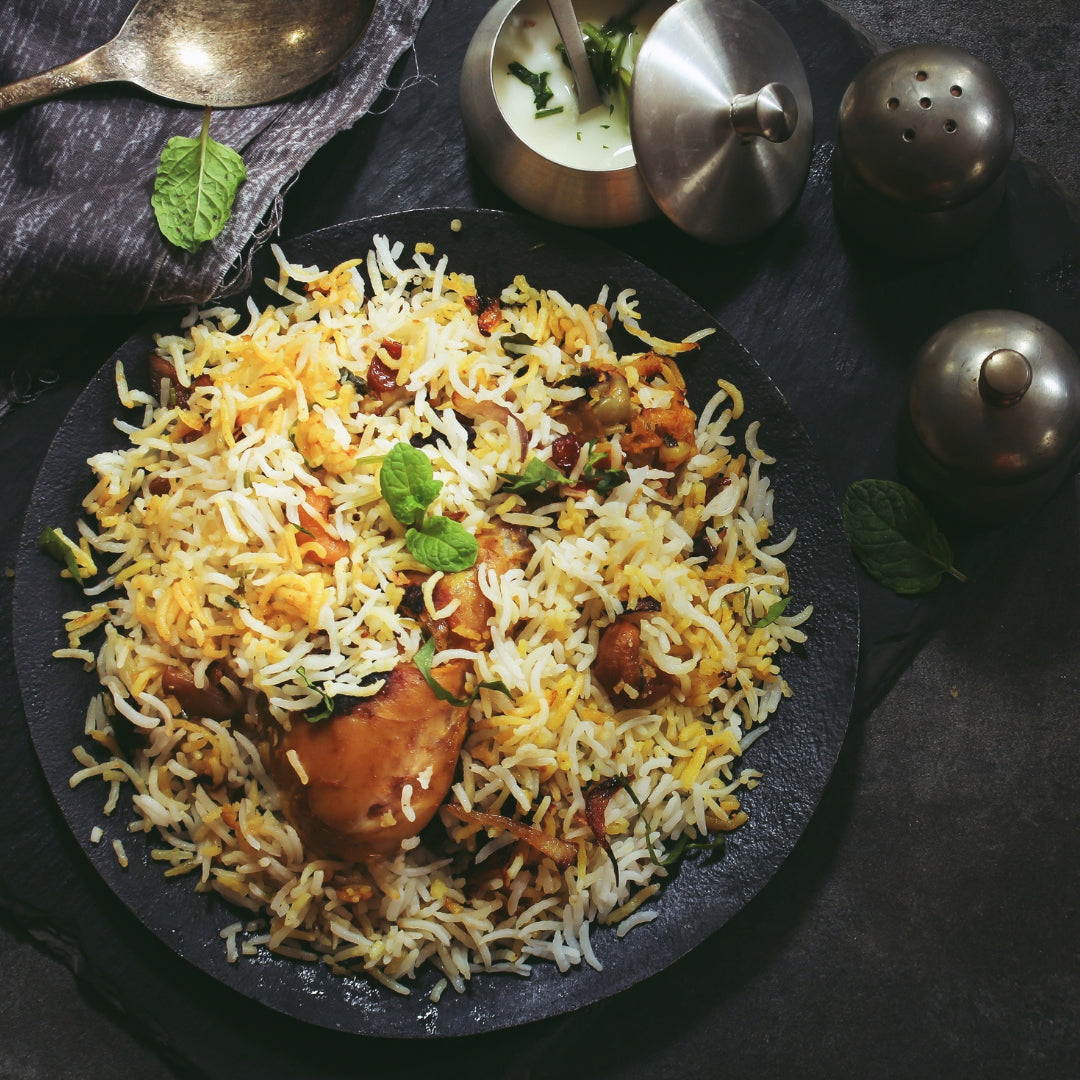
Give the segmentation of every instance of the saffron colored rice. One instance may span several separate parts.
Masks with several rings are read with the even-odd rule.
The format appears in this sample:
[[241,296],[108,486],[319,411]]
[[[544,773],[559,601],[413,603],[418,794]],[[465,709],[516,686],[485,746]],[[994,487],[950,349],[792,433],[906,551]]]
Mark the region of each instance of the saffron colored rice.
[[[751,422],[739,445],[729,429],[744,407],[737,388],[721,381],[697,421],[691,453],[677,468],[631,467],[612,491],[551,486],[539,501],[507,493],[498,473],[518,473],[529,456],[544,459],[565,428],[557,418],[560,404],[586,393],[573,379],[585,365],[604,364],[624,370],[637,407],[662,408],[679,393],[673,360],[659,386],[638,377],[635,353],[616,356],[609,329],[620,322],[645,352],[674,357],[696,342],[662,342],[642,331],[633,293],[594,296],[587,307],[518,278],[503,291],[499,323],[486,335],[467,304],[475,285],[422,244],[410,252],[378,236],[371,253],[327,272],[288,264],[280,251],[279,306],[194,311],[183,331],[156,342],[187,395],[164,386],[158,399],[117,379],[128,445],[90,459],[97,479],[76,532],[61,535],[78,562],[88,603],[65,616],[71,657],[95,665],[103,689],[90,706],[73,786],[95,776],[104,782],[107,814],[127,802],[164,872],[220,894],[240,915],[220,932],[228,957],[238,963],[260,949],[368,976],[403,994],[426,964],[439,969],[438,990],[462,990],[475,972],[528,972],[533,961],[599,966],[589,940],[595,926],[641,927],[662,904],[663,856],[681,843],[727,832],[747,820],[739,795],[759,780],[740,760],[788,692],[777,659],[803,636],[810,609],[775,614],[790,585],[782,557],[795,535],[773,539],[767,432]],[[229,692],[262,706],[279,724],[363,685],[421,647],[420,626],[398,611],[401,572],[417,569],[378,490],[378,460],[396,443],[418,436],[443,486],[432,509],[475,528],[492,520],[526,528],[535,552],[524,567],[479,581],[494,610],[490,646],[470,656],[476,682],[502,682],[513,696],[480,690],[449,799],[462,808],[519,819],[577,846],[578,860],[563,870],[499,828],[485,829],[443,811],[437,844],[422,833],[385,860],[354,864],[310,856],[280,811],[279,793],[244,724],[188,717],[161,685],[164,668],[182,663],[203,683],[213,662],[227,666]],[[592,674],[600,635],[617,615],[648,598],[661,608],[641,623],[642,649],[673,689],[653,706],[609,696]],[[330,567],[306,560],[297,509],[316,487],[331,492],[330,522],[351,553]],[[382,412],[364,407],[362,382],[375,355],[396,368],[401,400]],[[605,810],[610,859],[585,820],[590,784],[623,778]],[[140,734],[129,757],[117,745],[120,727]],[[492,403],[518,418],[515,425],[483,417]],[[617,433],[611,437],[611,466],[624,465]],[[386,354],[387,339],[402,344],[400,358]],[[472,446],[461,408],[474,415]],[[693,553],[704,536],[712,557]]]

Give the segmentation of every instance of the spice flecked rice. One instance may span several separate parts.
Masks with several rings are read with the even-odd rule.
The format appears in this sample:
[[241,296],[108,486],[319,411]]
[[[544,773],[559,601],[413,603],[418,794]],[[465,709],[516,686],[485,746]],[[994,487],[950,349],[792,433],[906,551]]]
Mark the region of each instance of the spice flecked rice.
[[[136,815],[130,831],[147,833],[166,876],[187,875],[199,891],[214,890],[244,914],[221,932],[230,960],[263,948],[347,973],[364,972],[398,992],[429,962],[459,992],[476,971],[527,972],[535,959],[597,966],[589,928],[616,923],[620,934],[655,917],[665,855],[683,841],[727,832],[747,820],[738,796],[759,778],[739,760],[788,691],[776,661],[803,633],[811,609],[777,614],[790,585],[782,556],[795,537],[771,538],[772,494],[754,422],[739,447],[727,428],[743,409],[738,389],[723,382],[702,412],[682,461],[635,466],[623,453],[626,429],[609,434],[607,468],[626,472],[610,492],[580,482],[590,454],[584,449],[565,486],[551,485],[533,497],[508,492],[498,473],[520,474],[528,457],[549,461],[567,403],[586,394],[576,377],[588,366],[620,370],[637,408],[663,410],[679,399],[681,382],[673,357],[696,343],[657,341],[641,329],[632,291],[582,306],[517,278],[502,294],[495,328],[482,333],[472,279],[452,271],[423,244],[410,253],[378,236],[367,257],[326,272],[288,264],[280,251],[279,307],[193,312],[183,332],[157,340],[179,386],[163,385],[159,397],[127,386],[122,365],[116,370],[120,401],[142,413],[139,423],[117,422],[129,445],[90,459],[97,481],[69,544],[90,603],[65,616],[70,646],[57,654],[94,663],[103,689],[90,705],[74,786],[93,776],[106,781],[110,814],[129,789]],[[479,571],[479,584],[493,611],[488,646],[469,652],[470,684],[498,681],[510,692],[478,690],[448,801],[462,810],[508,817],[574,845],[577,858],[561,867],[508,830],[440,811],[434,825],[384,859],[352,862],[307,855],[252,731],[245,723],[189,716],[162,684],[164,670],[182,664],[202,686],[217,663],[227,692],[285,727],[330,699],[378,691],[378,677],[423,644],[419,623],[400,610],[405,573],[421,571],[379,492],[379,463],[395,442],[423,445],[442,487],[431,510],[460,520],[470,532],[491,521],[526,531],[533,551],[525,564],[500,575]],[[655,605],[640,622],[642,660],[670,689],[659,701],[636,705],[631,685],[610,693],[595,676],[603,629],[644,600]],[[329,566],[298,515],[312,492],[329,499],[328,530],[349,552]],[[605,811],[608,854],[585,818],[591,785],[621,777]],[[396,371],[396,392],[373,406],[364,379],[374,356]],[[617,321],[642,343],[642,352],[617,356],[608,329]]]

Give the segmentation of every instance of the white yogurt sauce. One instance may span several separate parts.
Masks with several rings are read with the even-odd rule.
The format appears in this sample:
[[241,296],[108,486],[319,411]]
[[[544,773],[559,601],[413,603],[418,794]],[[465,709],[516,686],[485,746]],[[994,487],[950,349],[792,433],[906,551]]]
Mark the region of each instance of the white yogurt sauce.
[[[605,100],[605,105],[579,117],[572,73],[558,50],[560,37],[545,0],[524,0],[506,21],[494,47],[492,76],[496,98],[503,116],[518,135],[537,153],[560,164],[588,171],[604,171],[634,166],[635,162],[628,121],[615,96]],[[648,0],[628,18],[635,28],[624,55],[623,67],[636,56],[644,36],[672,0]],[[547,72],[552,96],[545,109],[563,108],[561,112],[537,118],[533,90],[507,69],[514,60],[533,73]],[[579,20],[601,26],[613,15],[620,14],[632,5],[632,0],[575,0],[575,10]]]

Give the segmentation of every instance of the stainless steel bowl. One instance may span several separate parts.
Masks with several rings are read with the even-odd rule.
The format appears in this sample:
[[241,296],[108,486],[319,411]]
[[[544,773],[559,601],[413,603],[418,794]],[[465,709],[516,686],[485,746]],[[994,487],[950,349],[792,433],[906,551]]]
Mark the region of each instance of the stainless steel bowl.
[[[622,167],[587,169],[559,163],[526,142],[500,108],[497,78],[503,76],[500,44],[510,47],[518,23],[509,21],[526,0],[500,0],[482,21],[467,52],[461,79],[461,104],[467,135],[475,156],[494,182],[516,202],[542,217],[573,226],[606,227],[635,224],[661,211],[679,228],[698,239],[717,244],[745,243],[773,225],[797,202],[808,172],[813,140],[813,111],[808,82],[799,55],[779,23],[754,0],[659,0],[660,13],[639,10],[646,26],[656,16],[639,49],[630,85],[627,145],[635,164]],[[603,17],[618,14],[626,0],[610,0]]]
[[[504,116],[497,99],[493,76],[496,45],[511,15],[524,0],[499,0],[482,20],[471,41],[464,60],[460,85],[460,103],[467,137],[474,157],[494,183],[520,206],[546,219],[575,227],[605,228],[635,224],[655,216],[659,212],[636,165],[610,170],[587,170],[562,164],[538,153],[520,137]],[[613,0],[611,12],[617,11],[617,3]]]

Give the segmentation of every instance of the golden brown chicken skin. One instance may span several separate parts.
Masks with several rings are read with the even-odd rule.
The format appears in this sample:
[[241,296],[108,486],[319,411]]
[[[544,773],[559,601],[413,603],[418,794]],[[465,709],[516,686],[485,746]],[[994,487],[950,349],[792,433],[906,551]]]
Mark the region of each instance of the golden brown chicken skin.
[[[315,724],[295,716],[289,731],[282,733],[270,755],[271,770],[281,790],[283,811],[311,853],[349,860],[363,860],[389,855],[428,824],[449,792],[467,727],[468,709],[440,699],[412,660],[398,663],[379,692]],[[435,621],[421,615],[421,622],[440,650],[450,647],[481,648],[490,642],[489,622],[495,610],[480,588],[478,578],[481,566],[503,575],[510,567],[523,565],[533,551],[522,529],[493,526],[478,533],[479,556],[472,569],[442,576],[432,592],[436,611],[456,599],[459,605],[448,617]],[[434,668],[430,674],[455,698],[463,696],[469,666],[466,661],[456,661]]]
[[[467,710],[438,699],[414,663],[399,662],[380,691],[347,710],[313,724],[298,717],[275,751],[274,763],[286,818],[294,825],[309,851],[347,860],[361,860],[394,852],[405,838],[415,835],[431,820],[450,787],[467,724]],[[461,696],[466,678],[463,662],[433,669],[432,675],[455,696]],[[403,810],[403,794],[407,785],[412,789],[407,804],[412,817]],[[293,751],[303,778],[288,755]]]

